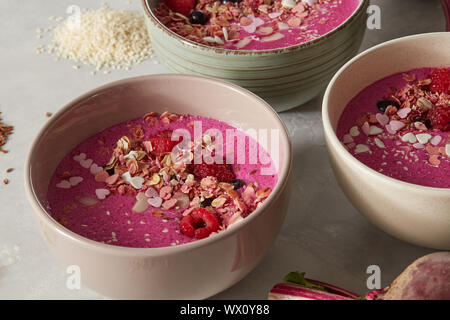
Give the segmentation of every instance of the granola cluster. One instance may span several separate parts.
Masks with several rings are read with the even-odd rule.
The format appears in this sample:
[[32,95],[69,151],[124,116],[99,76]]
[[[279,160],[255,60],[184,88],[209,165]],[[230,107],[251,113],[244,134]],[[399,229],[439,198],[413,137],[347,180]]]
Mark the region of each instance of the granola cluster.
[[[319,13],[324,14],[325,9],[322,4],[333,4],[338,1],[329,0],[309,1],[281,0],[253,0],[231,1],[199,0],[195,6],[195,12],[202,12],[208,16],[204,25],[193,23],[192,19],[178,12],[172,11],[163,0],[154,11],[158,19],[171,30],[184,37],[195,42],[215,47],[239,49],[243,48],[253,40],[257,40],[265,42],[280,40],[285,36],[280,31],[307,25],[310,18],[316,17]],[[325,24],[328,18],[322,18],[318,23]],[[298,33],[305,32],[299,29]]]
[[[106,184],[106,188],[112,193],[125,194],[136,198],[136,202],[133,208],[134,212],[141,213],[151,207],[154,214],[166,210],[180,210],[183,216],[188,216],[197,208],[205,208],[216,216],[220,225],[219,231],[240,220],[252,212],[272,193],[270,188],[258,186],[256,182],[247,182],[237,179],[225,182],[220,180],[220,176],[207,176],[202,178],[195,175],[194,167],[198,164],[192,164],[185,160],[193,160],[195,149],[199,148],[204,152],[213,145],[214,137],[203,134],[202,139],[189,142],[188,148],[182,149],[175,145],[179,142],[167,144],[170,139],[171,131],[163,132],[163,137],[146,137],[142,126],[133,124],[130,128],[131,136],[123,136],[118,140],[108,163],[104,165],[104,169],[95,174],[95,180]],[[166,124],[183,120],[184,116],[166,112],[160,115],[152,112],[144,116],[145,123],[152,127],[162,122]]]

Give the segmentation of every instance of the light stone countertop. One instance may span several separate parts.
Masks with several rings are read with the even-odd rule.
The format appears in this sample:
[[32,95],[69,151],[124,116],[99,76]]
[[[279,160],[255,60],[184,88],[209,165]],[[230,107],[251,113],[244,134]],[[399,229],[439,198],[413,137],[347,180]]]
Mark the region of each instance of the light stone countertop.
[[[36,29],[40,27],[44,29],[54,24],[48,17],[66,16],[66,7],[74,4],[84,8],[98,8],[102,2],[83,0],[51,0],[29,1],[1,0],[0,5],[0,108],[5,122],[15,126],[15,131],[5,148],[11,152],[0,156],[0,181],[7,177],[11,182],[7,185],[0,184],[0,299],[102,299],[102,296],[86,288],[79,290],[67,290],[65,271],[47,248],[38,231],[37,224],[25,197],[23,182],[23,164],[32,140],[47,119],[46,112],[54,112],[74,98],[95,87],[126,77],[167,72],[162,65],[147,61],[129,71],[113,71],[109,74],[90,75],[93,68],[83,66],[79,71],[72,68],[73,63],[66,61],[55,61],[53,56],[35,53],[35,47],[48,41],[48,34],[41,40],[36,39]],[[389,284],[412,260],[432,251],[402,242],[387,235],[369,224],[351,205],[337,185],[328,161],[320,116],[321,96],[304,106],[281,114],[289,130],[294,148],[293,197],[285,224],[274,245],[257,268],[238,284],[214,297],[216,299],[265,299],[270,288],[288,272],[295,270],[305,271],[309,277],[328,282],[361,293],[366,292],[367,266],[375,264],[381,268],[381,281],[383,286]],[[374,0],[371,4],[379,4],[382,10],[382,30],[371,30],[366,33],[362,49],[405,35],[444,30],[444,19],[438,0]],[[113,8],[140,10],[140,0],[112,0],[107,3]],[[16,168],[12,173],[6,174],[6,168]]]

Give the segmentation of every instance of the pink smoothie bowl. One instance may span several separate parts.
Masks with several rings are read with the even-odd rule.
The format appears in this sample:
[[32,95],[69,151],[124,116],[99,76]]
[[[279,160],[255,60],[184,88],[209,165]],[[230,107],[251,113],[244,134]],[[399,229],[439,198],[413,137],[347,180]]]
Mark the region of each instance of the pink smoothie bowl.
[[213,77],[233,83],[243,87],[262,97],[276,110],[280,112],[302,105],[316,96],[323,90],[331,77],[342,65],[357,53],[363,38],[366,28],[368,0],[360,0],[358,7],[351,16],[335,29],[311,41],[276,49],[260,50],[237,50],[223,49],[199,44],[180,36],[163,25],[151,10],[156,7],[159,0],[141,0],[152,45],[158,56],[171,71],[179,73]]
[[[49,248],[66,268],[72,264],[80,268],[81,284],[111,298],[124,299],[201,299],[209,297],[233,285],[249,273],[261,260],[275,239],[284,221],[289,199],[289,180],[292,163],[291,146],[285,126],[272,108],[260,98],[246,90],[231,84],[208,78],[183,75],[155,75],[127,79],[112,83],[93,90],[72,101],[55,114],[40,131],[33,143],[26,162],[25,184],[27,196],[39,225],[40,230]],[[161,113],[165,111],[205,116],[224,121],[242,130],[253,129],[275,129],[278,133],[278,139],[270,139],[267,148],[271,157],[275,156],[271,150],[278,150],[278,181],[271,194],[262,205],[247,217],[224,231],[206,238],[178,246],[157,248],[133,248],[109,245],[87,239],[69,230],[53,219],[46,209],[45,203],[48,186],[53,173],[61,159],[77,144],[105,128],[121,122],[139,117],[151,111]]]
[[450,250],[450,189],[427,187],[396,180],[373,170],[359,161],[345,149],[336,136],[336,130],[339,118],[349,101],[362,90],[376,81],[393,74],[417,68],[450,66],[450,33],[442,32],[410,36],[383,43],[361,53],[342,67],[331,80],[324,97],[322,111],[323,122],[327,146],[332,167],[338,182],[346,195],[357,210],[376,226],[393,236],[416,245],[437,249]]

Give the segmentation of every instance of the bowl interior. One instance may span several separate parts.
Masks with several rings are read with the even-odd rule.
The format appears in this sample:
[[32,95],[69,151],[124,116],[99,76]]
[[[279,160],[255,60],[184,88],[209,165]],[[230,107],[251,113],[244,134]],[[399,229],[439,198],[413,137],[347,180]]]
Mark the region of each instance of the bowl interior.
[[[341,69],[334,77],[328,87],[325,97],[323,114],[325,121],[325,125],[330,124],[334,132],[336,132],[338,121],[344,109],[353,97],[369,85],[385,77],[396,73],[408,71],[412,69],[426,67],[437,67],[450,66],[450,33],[441,32],[443,33],[434,33],[417,35],[394,40],[384,43],[366,51],[353,59],[346,64]],[[334,142],[338,142],[336,135],[333,135]]]
[[284,126],[275,111],[262,100],[253,94],[236,86],[212,79],[183,75],[158,75],[133,78],[116,82],[94,90],[71,102],[56,114],[41,131],[34,142],[28,159],[30,184],[36,199],[42,208],[45,208],[47,189],[54,170],[65,155],[83,140],[112,125],[139,117],[151,111],[161,113],[165,111],[205,116],[224,121],[244,131],[248,129],[257,129],[275,130],[279,134],[268,138],[267,149],[277,167],[279,180],[273,192],[274,195],[287,178],[290,160],[290,143]]

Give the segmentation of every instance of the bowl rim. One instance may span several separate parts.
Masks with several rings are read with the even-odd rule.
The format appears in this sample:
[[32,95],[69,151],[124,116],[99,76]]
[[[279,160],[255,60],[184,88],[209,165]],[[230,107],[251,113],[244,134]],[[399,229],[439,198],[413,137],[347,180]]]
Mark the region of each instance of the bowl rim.
[[382,48],[390,46],[402,42],[413,42],[419,38],[430,37],[446,37],[450,39],[450,32],[433,32],[431,33],[425,33],[407,36],[387,41],[379,44],[363,51],[350,60],[339,69],[330,81],[325,91],[322,106],[322,120],[324,128],[326,140],[330,148],[334,148],[339,155],[341,157],[352,166],[355,166],[365,174],[381,180],[385,180],[389,183],[408,190],[412,190],[426,192],[443,193],[448,194],[449,188],[430,187],[403,181],[385,175],[367,166],[356,158],[345,148],[337,137],[337,135],[331,124],[331,121],[329,116],[330,94],[336,82],[343,72],[345,72],[350,65],[368,55]]
[[[26,196],[34,212],[42,222],[64,237],[82,246],[107,253],[127,256],[146,257],[167,256],[200,248],[230,237],[263,213],[277,200],[286,189],[292,169],[292,146],[286,126],[273,108],[261,98],[247,90],[236,85],[209,77],[178,74],[158,74],[133,77],[111,82],[91,90],[72,100],[57,111],[45,124],[39,131],[33,140],[26,159],[24,174]],[[110,245],[92,240],[73,232],[56,221],[41,204],[34,192],[31,177],[31,161],[43,136],[54,123],[67,112],[87,99],[101,92],[133,83],[137,83],[151,79],[158,79],[162,80],[170,78],[185,81],[194,81],[212,83],[244,96],[258,103],[262,112],[266,112],[281,129],[280,138],[285,141],[285,148],[280,151],[286,155],[279,165],[279,173],[277,183],[268,198],[256,209],[249,215],[238,223],[230,226],[225,230],[210,237],[193,241],[182,245],[153,248],[140,248]]]
[[255,54],[259,55],[270,54],[276,54],[298,50],[313,46],[329,38],[344,28],[356,18],[364,8],[368,6],[370,0],[359,0],[360,2],[357,7],[348,18],[344,20],[341,24],[328,32],[312,40],[302,43],[280,48],[260,50],[253,50],[233,49],[219,48],[198,43],[181,36],[166,27],[154,14],[147,0],[141,0],[145,15],[153,22],[155,26],[159,28],[168,35],[173,38],[180,41],[181,43],[194,48],[212,51],[218,54],[222,54],[251,55]]

